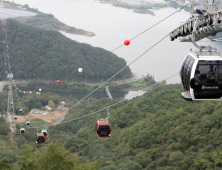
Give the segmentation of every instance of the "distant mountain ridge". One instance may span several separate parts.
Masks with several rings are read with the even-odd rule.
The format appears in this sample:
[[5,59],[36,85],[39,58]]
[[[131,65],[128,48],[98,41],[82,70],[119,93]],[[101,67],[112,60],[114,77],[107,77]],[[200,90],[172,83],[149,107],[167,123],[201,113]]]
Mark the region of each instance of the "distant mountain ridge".
[[[109,78],[122,68],[126,66],[126,62],[124,59],[120,58],[106,50],[83,43],[79,43],[68,38],[56,31],[48,30],[26,25],[18,22],[12,19],[7,19],[7,38],[9,50],[10,63],[12,71],[16,76],[17,73],[20,79],[35,79],[54,80],[58,79],[65,80],[67,76],[68,80],[84,80],[86,77],[88,80],[93,79],[96,81]],[[1,79],[5,78],[4,72],[5,70],[3,66],[5,65],[3,53],[3,46],[0,46],[0,67]],[[129,68],[127,68],[116,77],[130,77],[132,74]],[[0,39],[3,41],[5,37],[2,24],[0,21]],[[83,68],[83,72],[79,74],[78,69],[79,67]]]

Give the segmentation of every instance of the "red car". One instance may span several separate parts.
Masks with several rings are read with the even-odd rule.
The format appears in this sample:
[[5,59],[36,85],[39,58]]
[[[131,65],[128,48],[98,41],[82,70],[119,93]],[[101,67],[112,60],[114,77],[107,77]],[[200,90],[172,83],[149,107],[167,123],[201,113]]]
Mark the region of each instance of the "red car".
[[109,120],[103,119],[101,119],[97,121],[95,128],[97,132],[97,136],[100,137],[110,137],[111,129],[111,127],[108,121]]

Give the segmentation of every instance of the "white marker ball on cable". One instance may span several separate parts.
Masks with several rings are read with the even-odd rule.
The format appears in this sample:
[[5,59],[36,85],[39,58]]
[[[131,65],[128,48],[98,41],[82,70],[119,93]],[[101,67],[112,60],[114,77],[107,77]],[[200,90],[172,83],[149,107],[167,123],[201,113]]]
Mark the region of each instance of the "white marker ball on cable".
[[78,71],[81,72],[82,72],[82,68],[79,68]]

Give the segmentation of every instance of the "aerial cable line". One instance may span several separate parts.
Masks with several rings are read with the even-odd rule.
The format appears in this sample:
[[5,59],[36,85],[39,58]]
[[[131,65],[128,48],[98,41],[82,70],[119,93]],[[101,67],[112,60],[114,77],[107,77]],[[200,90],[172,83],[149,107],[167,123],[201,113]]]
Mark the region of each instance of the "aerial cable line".
[[64,112],[67,112],[72,108],[74,107],[86,98],[88,97],[96,91],[101,87],[112,79],[118,74],[128,67],[144,55],[157,45],[167,37],[168,37],[169,34],[168,34],[165,36],[152,46],[138,57],[135,59],[130,63],[124,67],[110,78],[105,82],[98,87],[87,95],[82,99],[80,100],[75,104],[67,110]]
[[152,26],[146,30],[136,36],[129,40],[131,40],[131,41],[144,33],[157,25],[170,17],[176,13],[181,11],[181,10],[189,5],[195,1],[197,0],[194,0],[192,1],[188,4],[182,7],[178,10],[169,15],[163,19]]
[[[24,114],[27,119],[27,116],[23,110],[19,100],[18,97],[16,89],[15,92],[16,90],[16,95],[18,100],[18,104],[19,102],[20,107],[24,113]],[[4,49],[5,49],[7,41],[7,35],[6,37],[7,32],[5,28],[4,30],[5,36],[5,44]],[[47,124],[44,125],[36,122],[32,120],[31,121],[28,117],[29,121],[35,122],[33,123],[40,125],[40,128],[42,126],[46,126]],[[8,49],[5,50],[7,51],[4,51],[6,55],[4,56],[8,56]],[[19,123],[22,125],[23,125],[21,122]],[[15,117],[15,113],[13,113],[14,115]],[[12,90],[11,88],[10,90]],[[12,86],[11,87],[12,89]]]
[[[81,116],[77,118],[72,119],[67,121],[64,121],[57,124],[61,124],[76,120],[92,115],[103,111],[106,110],[108,109],[106,108],[110,108],[128,99],[129,98],[134,97],[132,96],[137,96],[140,92],[141,94],[141,91],[137,93],[129,97],[118,102],[104,108],[95,112],[93,112],[89,114],[82,116]],[[167,80],[179,74],[180,73],[177,73],[165,79],[154,84],[153,85],[146,88],[142,90],[142,91],[149,90],[153,87],[161,83],[162,82]]]
[[[134,60],[129,64],[124,67],[119,71],[115,74],[109,79],[97,88],[87,95],[82,99],[75,104],[67,110],[64,112],[67,112],[72,108],[74,107],[86,98],[88,97],[96,91],[105,84],[112,79],[118,74],[121,72],[136,61],[140,58],[146,53],[149,51],[164,39],[170,34],[168,34],[164,37],[150,48],[141,55]],[[190,4],[188,4],[184,6],[178,10],[174,12],[168,16],[152,26],[146,30],[141,33],[137,35],[131,39],[129,40],[132,40],[136,38],[152,28],[165,20],[181,10],[182,9],[189,5]],[[111,51],[106,55],[104,56],[106,56],[123,46],[124,45],[120,45],[120,46]],[[191,1],[191,3],[195,1],[196,0],[192,0],[194,1]]]
[[[138,37],[149,30],[157,25],[170,17],[181,10],[182,9],[189,5],[190,4],[186,4],[186,5],[182,7],[178,10],[169,15],[163,19],[147,29],[134,37],[130,39],[131,41]],[[93,93],[97,90],[103,85],[111,79],[115,77],[116,75],[122,71],[127,67],[137,60],[137,59],[133,61],[133,62],[126,66],[116,74],[113,76],[107,81],[100,86],[88,95],[81,100],[81,101],[83,100]],[[104,56],[106,56],[115,51],[121,47],[123,46],[123,44],[121,45],[108,53],[108,54]],[[194,1],[191,1],[191,3],[195,1],[196,0],[192,0]],[[71,107],[71,108],[75,106],[75,105]],[[78,101],[77,105],[79,103]],[[68,108],[67,112],[69,110]]]
[[[166,36],[165,36],[151,47],[143,53],[129,64],[127,65],[119,71],[109,79],[101,85],[86,96],[82,99],[79,101],[74,105],[67,110],[63,112],[68,112],[70,109],[74,107],[79,103],[89,96],[96,91],[105,84],[118,74],[124,70],[126,68],[132,64],[140,58],[149,51],[157,45],[169,35],[168,33]],[[88,114],[88,116],[92,114],[94,114],[98,112],[93,112],[95,113]],[[150,87],[152,87],[157,84],[160,84],[158,83],[157,83],[152,86]],[[98,111],[99,112],[104,110],[105,109]],[[83,116],[80,118],[87,116],[87,115]],[[145,90],[149,88],[149,87],[145,89],[143,90]],[[121,102],[125,100],[125,99],[121,101]],[[119,102],[115,104],[121,103]],[[171,75],[170,79],[172,77]],[[168,79],[167,77],[166,81]],[[110,105],[113,106],[115,105]],[[74,120],[76,120],[75,118]]]
[[[70,109],[74,107],[79,103],[89,96],[96,91],[105,84],[113,78],[118,74],[128,67],[140,58],[149,51],[153,48],[169,35],[168,33],[165,37],[164,37],[150,48],[134,60],[129,64],[124,67],[119,71],[115,74],[109,79],[101,85],[86,96],[71,107],[67,110],[65,112],[69,111]],[[186,7],[187,5],[188,7],[188,4],[184,6],[178,10],[168,16],[152,26],[146,30],[136,36],[131,39],[132,40],[136,38],[144,33],[154,27],[160,23],[173,15],[178,12],[182,9]],[[118,47],[108,53],[107,55],[113,52],[123,46],[124,45],[122,45]],[[195,1],[196,0],[193,0],[191,3]]]
[[[34,122],[36,124],[40,125],[40,127],[43,126],[47,126],[47,124],[44,125],[36,122],[30,119],[25,113],[24,110],[23,110],[18,97],[17,98],[17,99],[19,103],[20,107],[22,110],[22,111],[27,119],[27,116],[28,118],[28,120]],[[16,97],[17,95],[17,91],[15,89],[16,93]]]

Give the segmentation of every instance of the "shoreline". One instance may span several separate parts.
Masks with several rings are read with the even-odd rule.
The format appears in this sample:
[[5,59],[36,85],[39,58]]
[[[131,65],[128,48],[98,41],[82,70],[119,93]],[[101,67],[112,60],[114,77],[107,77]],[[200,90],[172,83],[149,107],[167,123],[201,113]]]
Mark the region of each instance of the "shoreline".
[[[163,8],[169,7],[178,8],[183,6],[186,4],[181,5],[181,6],[176,3],[177,2],[171,1],[167,1],[169,2],[163,1],[163,3],[148,3],[132,4],[125,2],[127,1],[122,2],[118,0],[119,1],[111,0],[98,0],[101,2],[99,3],[110,4],[116,7],[121,7],[127,9],[133,9],[133,12],[143,14],[147,14],[154,15],[155,17],[155,12],[151,11],[152,10],[157,10]],[[190,12],[190,7],[187,7],[183,9]]]
[[[38,11],[38,9],[32,8],[31,8],[27,5],[22,6],[22,5],[17,4],[9,2],[10,1],[5,1],[3,7],[5,9],[18,11],[17,12],[29,12],[30,14],[31,15],[22,16],[22,13],[20,15],[16,13],[12,13],[17,15],[11,16],[13,15],[7,15],[9,16],[21,23],[41,28],[48,30],[63,31],[67,33],[80,35],[92,37],[93,36],[95,36],[95,33],[81,29],[69,26],[60,21],[51,14],[46,14],[42,12]],[[30,12],[34,13],[32,14],[32,16]]]

